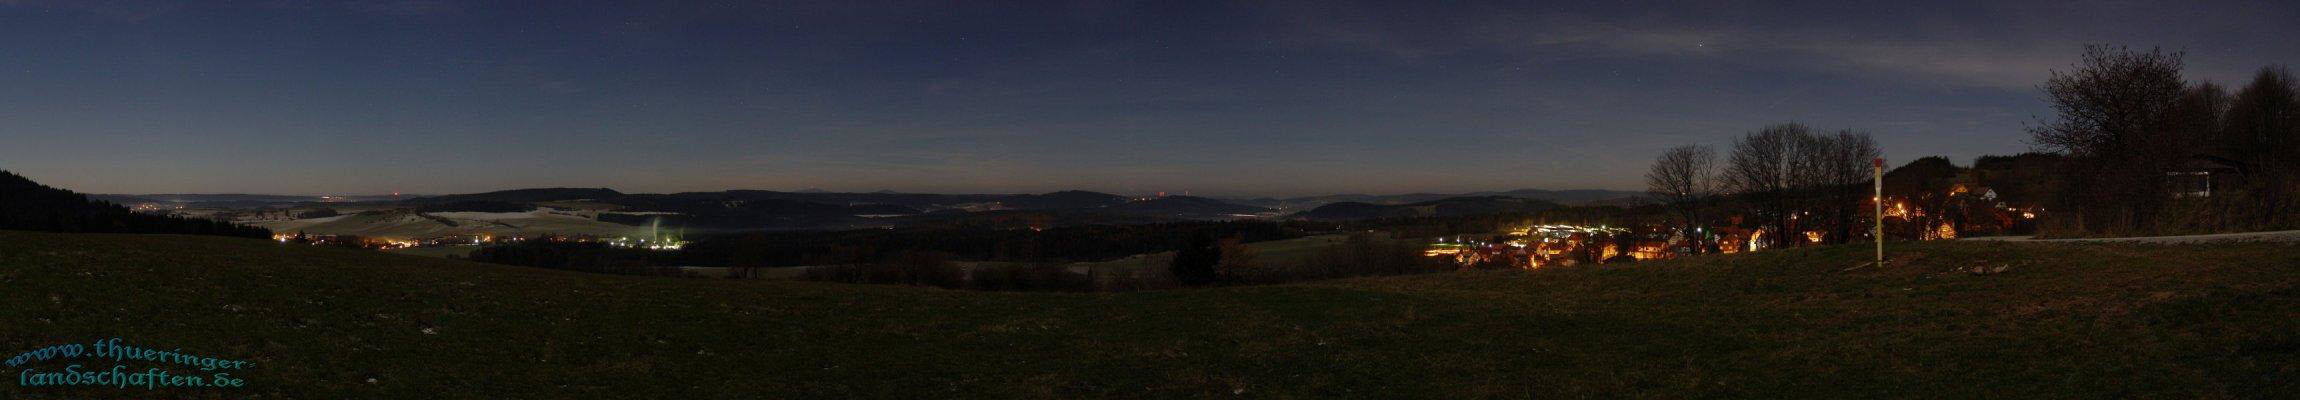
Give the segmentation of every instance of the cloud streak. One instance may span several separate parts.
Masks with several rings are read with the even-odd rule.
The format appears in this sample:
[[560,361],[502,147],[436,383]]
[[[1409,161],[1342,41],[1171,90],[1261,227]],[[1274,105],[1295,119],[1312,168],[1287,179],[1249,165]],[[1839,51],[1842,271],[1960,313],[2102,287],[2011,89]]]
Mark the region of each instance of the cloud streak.
[[1449,57],[1493,55],[1538,65],[1594,59],[1725,64],[1805,73],[1855,75],[1912,85],[2030,90],[2055,70],[2069,69],[2083,45],[2104,43],[2188,51],[2192,78],[2240,79],[2260,65],[2259,56],[2300,53],[2300,41],[2284,40],[2300,10],[2271,3],[2239,2],[2124,3],[1818,4],[1789,6],[1729,3],[1619,9],[1545,5],[1540,10],[1472,6],[1453,12],[1421,12],[1388,8],[1382,3],[1326,2],[1270,6],[1268,12],[1282,29],[1278,43],[1322,49],[1349,49],[1412,65]]

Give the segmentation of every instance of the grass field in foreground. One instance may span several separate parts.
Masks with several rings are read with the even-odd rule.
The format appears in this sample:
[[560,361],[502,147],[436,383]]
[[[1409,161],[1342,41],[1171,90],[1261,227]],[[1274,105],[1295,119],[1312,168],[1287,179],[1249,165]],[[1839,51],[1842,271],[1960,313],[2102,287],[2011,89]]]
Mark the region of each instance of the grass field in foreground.
[[[1630,265],[1360,279],[1305,284],[1109,294],[989,293],[823,283],[592,275],[246,239],[153,235],[0,233],[0,355],[115,336],[133,344],[253,362],[246,389],[23,389],[14,380],[23,368],[5,367],[0,398],[166,397],[171,398],[553,398],[1347,397],[2129,397],[2293,397],[2300,375],[2300,246],[2286,244],[2148,245],[1969,243],[1895,245],[1900,265],[1839,272],[1869,256],[1865,247],[1781,251]],[[1978,263],[2011,266],[2003,274],[1977,275],[1952,271]],[[63,368],[59,360],[27,365],[44,371]]]
[[415,247],[380,250],[387,253],[443,258],[456,257],[467,257],[481,246],[451,246]]

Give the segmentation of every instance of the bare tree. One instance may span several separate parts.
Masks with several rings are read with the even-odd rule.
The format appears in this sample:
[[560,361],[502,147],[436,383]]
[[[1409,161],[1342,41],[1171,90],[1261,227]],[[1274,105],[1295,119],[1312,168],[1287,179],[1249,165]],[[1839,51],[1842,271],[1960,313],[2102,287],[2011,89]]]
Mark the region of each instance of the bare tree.
[[2167,54],[2155,49],[2147,53],[2138,53],[2121,46],[2088,45],[2077,70],[2066,72],[2056,70],[2043,88],[2059,119],[2029,128],[2034,145],[2077,156],[2106,156],[2117,155],[2152,130],[2165,127],[2173,107],[2186,88],[2181,76],[2183,65],[2181,52]]
[[2228,139],[2225,128],[2228,120],[2224,117],[2230,109],[2232,100],[2224,88],[2210,82],[2199,82],[2186,89],[2174,107],[2174,130],[2187,133],[2174,138],[2180,140],[2179,147],[2190,148],[2200,152],[2218,152],[2211,145]]
[[2296,80],[2288,69],[2279,66],[2263,67],[2251,82],[2238,92],[2227,106],[2225,125],[2229,138],[2225,141],[2228,152],[2247,162],[2256,163],[2265,168],[2288,168],[2300,166],[2300,159],[2293,159],[2300,147],[2300,120],[2300,80]]
[[1807,155],[1815,159],[1805,163],[1815,170],[1805,173],[1812,178],[1807,191],[1816,202],[1809,208],[1818,213],[1807,224],[1826,227],[1826,241],[1830,243],[1843,243],[1851,240],[1853,229],[1865,198],[1865,184],[1873,178],[1870,160],[1882,157],[1882,151],[1868,133],[1849,130],[1841,130],[1832,134],[1815,136],[1812,140],[1815,150]]
[[1768,126],[1736,140],[1721,179],[1725,187],[1751,202],[1758,212],[1758,219],[1773,233],[1766,236],[1769,247],[1775,247],[1782,242],[1791,209],[1789,191],[1791,184],[1792,157],[1802,141],[1811,136],[1809,128],[1801,124],[1787,123]]
[[1711,147],[1700,145],[1687,145],[1669,149],[1659,156],[1646,175],[1649,194],[1663,201],[1678,213],[1688,227],[1702,225],[1701,213],[1702,203],[1716,193],[1716,153]]
[[1829,183],[1836,186],[1858,186],[1874,178],[1872,160],[1883,157],[1883,151],[1869,133],[1851,130],[1842,130],[1833,135],[1835,146],[1826,168],[1830,170]]
[[1783,191],[1789,187],[1789,159],[1796,141],[1801,137],[1809,135],[1809,128],[1801,124],[1788,123],[1768,126],[1735,140],[1720,182],[1730,191],[1743,194]]
[[1763,227],[1770,230],[1768,246],[1777,247],[1807,231],[1823,231],[1826,242],[1839,243],[1849,240],[1864,198],[1860,189],[1871,179],[1870,160],[1881,156],[1882,152],[1868,133],[1844,129],[1830,134],[1815,134],[1806,126],[1793,122],[1765,127],[1736,140],[1727,165],[1719,179],[1726,189],[1752,204]]
[[2050,80],[2042,87],[2058,118],[2029,128],[2034,146],[2071,156],[2061,195],[2057,200],[2061,215],[2074,217],[2071,228],[2092,231],[2128,231],[2141,228],[2163,204],[2162,173],[2189,154],[2177,122],[2177,107],[2188,88],[2181,75],[2181,53],[2167,53],[2153,49],[2142,54],[2123,47],[2087,46],[2081,62],[2073,71],[2053,71]]
[[1834,144],[1832,137],[1800,131],[1788,139],[1788,151],[1785,174],[1785,189],[1798,194],[1805,194],[1827,186],[1831,179],[1827,165],[1830,160]]
[[2300,84],[2287,69],[2280,66],[2263,67],[2251,82],[2241,89],[2227,106],[2223,132],[2218,141],[2222,153],[2249,164],[2254,168],[2251,187],[2261,201],[2257,218],[2267,224],[2279,226],[2295,222],[2293,208],[2300,199],[2294,192],[2300,190],[2295,184],[2300,182]]

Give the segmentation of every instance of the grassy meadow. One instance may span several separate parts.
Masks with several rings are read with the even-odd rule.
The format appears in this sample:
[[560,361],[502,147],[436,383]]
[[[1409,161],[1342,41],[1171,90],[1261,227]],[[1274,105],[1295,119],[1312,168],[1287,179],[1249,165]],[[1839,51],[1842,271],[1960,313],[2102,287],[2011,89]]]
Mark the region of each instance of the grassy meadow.
[[[1859,246],[1702,257],[1678,261],[1520,271],[1481,271],[1292,284],[1103,294],[973,292],[808,282],[596,275],[246,239],[160,235],[0,233],[0,357],[50,345],[119,337],[126,343],[251,362],[245,388],[161,389],[49,388],[0,383],[0,398],[996,398],[1229,397],[1252,398],[1791,397],[1803,398],[2082,397],[2290,398],[2300,387],[2300,246],[2268,243],[2185,245],[1932,242],[1894,246],[1894,265],[1847,270],[1870,256]],[[61,370],[65,359],[0,370]]]

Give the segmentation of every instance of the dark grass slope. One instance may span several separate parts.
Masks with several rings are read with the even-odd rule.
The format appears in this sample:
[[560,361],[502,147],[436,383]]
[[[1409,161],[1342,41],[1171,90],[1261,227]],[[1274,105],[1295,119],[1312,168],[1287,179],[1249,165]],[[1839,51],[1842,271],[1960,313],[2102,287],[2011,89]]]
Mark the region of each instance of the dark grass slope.
[[[1461,273],[1288,285],[1101,295],[989,293],[793,282],[735,281],[591,275],[218,237],[0,232],[0,344],[9,355],[38,346],[119,336],[130,342],[253,361],[246,389],[143,391],[32,389],[0,381],[0,398],[69,398],[116,396],[314,398],[1048,398],[1229,396],[1294,398],[1637,397],[2292,397],[2300,371],[2300,246],[2270,244],[2175,246],[1933,243],[1903,247],[1904,266],[1837,272],[1868,256],[1857,247],[1775,252],[1619,267]],[[1980,261],[2012,268],[1992,276],[1950,271]]]
[[67,190],[49,187],[8,171],[0,171],[0,229],[59,232],[143,233],[197,234],[268,238],[271,234],[268,230],[224,222],[134,213],[124,207]]

